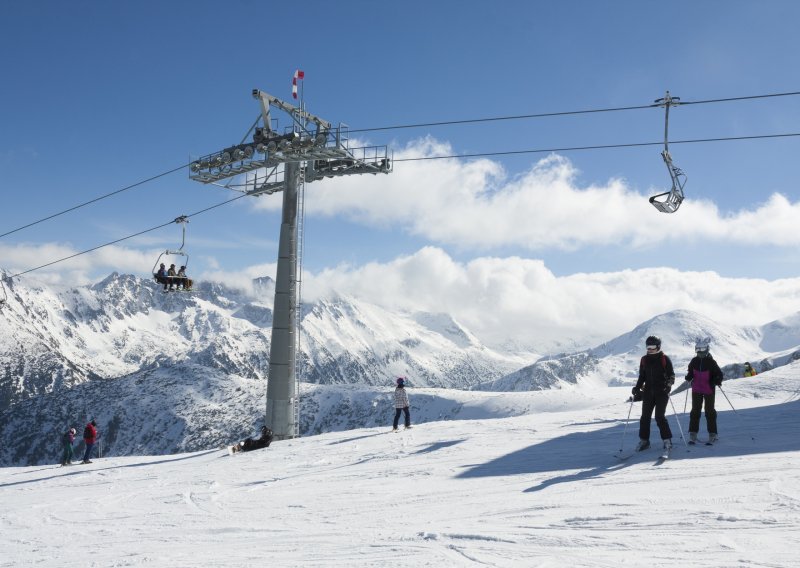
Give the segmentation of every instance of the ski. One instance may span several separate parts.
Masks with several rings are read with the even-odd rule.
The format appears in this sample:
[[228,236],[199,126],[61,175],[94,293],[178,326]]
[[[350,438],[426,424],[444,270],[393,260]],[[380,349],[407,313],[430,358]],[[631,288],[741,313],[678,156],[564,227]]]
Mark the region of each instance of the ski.
[[654,465],[660,465],[662,464],[670,458],[670,454],[671,452],[672,446],[670,446],[663,449],[661,454],[657,460]]

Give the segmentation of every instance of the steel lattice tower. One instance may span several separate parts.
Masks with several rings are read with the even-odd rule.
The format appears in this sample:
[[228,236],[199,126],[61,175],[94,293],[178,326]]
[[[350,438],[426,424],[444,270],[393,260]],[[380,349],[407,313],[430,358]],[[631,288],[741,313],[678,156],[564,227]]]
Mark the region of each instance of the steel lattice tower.
[[[205,184],[213,184],[255,196],[283,192],[282,211],[274,302],[269,371],[266,401],[266,424],[273,432],[276,440],[299,436],[299,402],[297,394],[298,316],[298,204],[298,189],[305,183],[347,175],[388,173],[393,169],[386,146],[372,146],[349,149],[347,128],[343,125],[336,126],[305,111],[302,105],[298,108],[255,88],[251,94],[261,103],[261,115],[245,136],[246,141],[252,132],[252,139],[203,157],[191,164],[190,178]],[[292,124],[281,133],[269,114],[273,107],[291,117]]]

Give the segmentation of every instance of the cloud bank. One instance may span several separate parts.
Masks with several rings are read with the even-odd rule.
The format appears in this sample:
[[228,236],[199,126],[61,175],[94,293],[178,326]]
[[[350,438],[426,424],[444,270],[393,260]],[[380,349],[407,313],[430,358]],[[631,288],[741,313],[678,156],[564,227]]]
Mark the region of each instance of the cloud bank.
[[541,261],[515,257],[507,258],[480,257],[465,263],[455,262],[442,248],[426,247],[413,254],[385,263],[373,263],[362,266],[340,266],[304,276],[304,293],[310,299],[338,292],[391,308],[449,313],[486,342],[495,345],[511,342],[547,349],[562,346],[588,346],[626,332],[645,320],[662,313],[677,309],[690,309],[724,323],[743,325],[760,325],[800,311],[800,278],[770,281],[758,279],[726,278],[712,272],[688,272],[667,268],[651,268],[608,273],[586,273],[557,277]]
[[[390,175],[365,175],[331,179],[313,186],[313,198],[307,200],[307,216],[339,216],[367,226],[396,227],[440,245],[451,245],[484,251],[511,246],[533,251],[550,249],[575,250],[589,246],[623,246],[636,248],[672,240],[698,240],[754,245],[797,246],[800,242],[800,201],[792,202],[782,194],[773,194],[767,200],[737,212],[725,214],[711,201],[687,198],[677,215],[658,214],[648,201],[650,190],[645,194],[629,187],[623,179],[613,179],[603,184],[580,186],[576,182],[578,171],[569,159],[554,154],[540,160],[519,176],[509,177],[499,163],[489,159],[464,160],[460,159],[402,161],[456,154],[449,144],[425,137],[396,152],[394,170]],[[280,200],[257,200],[254,206],[271,210],[280,209]],[[757,224],[759,231],[745,230]]]

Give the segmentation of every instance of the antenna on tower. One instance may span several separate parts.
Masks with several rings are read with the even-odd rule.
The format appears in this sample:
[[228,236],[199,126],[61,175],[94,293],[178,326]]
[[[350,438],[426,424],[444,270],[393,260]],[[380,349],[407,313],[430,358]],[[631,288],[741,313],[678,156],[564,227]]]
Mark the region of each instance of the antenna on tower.
[[[683,190],[687,177],[680,168],[674,165],[668,148],[668,132],[669,110],[671,106],[677,106],[681,104],[679,97],[672,97],[667,90],[665,96],[666,97],[655,100],[656,106],[661,106],[665,107],[665,126],[664,149],[661,154],[670,175],[672,183],[671,191],[655,195],[649,198],[649,202],[655,206],[659,211],[667,213],[674,213],[680,206],[684,198]],[[665,198],[660,201],[659,198]]]
[[[245,136],[245,141],[252,132],[252,139],[205,156],[191,164],[190,178],[204,184],[215,184],[253,196],[269,195],[283,191],[282,216],[276,279],[266,410],[266,424],[278,440],[299,436],[299,406],[296,368],[298,347],[298,210],[302,208],[298,190],[303,184],[348,175],[390,173],[393,165],[386,146],[349,147],[348,127],[341,124],[337,126],[307,111],[302,104],[299,108],[258,89],[253,89],[252,95],[260,104],[261,114]],[[281,131],[272,111],[279,111],[291,118],[291,123]],[[294,79],[302,78],[298,70]]]

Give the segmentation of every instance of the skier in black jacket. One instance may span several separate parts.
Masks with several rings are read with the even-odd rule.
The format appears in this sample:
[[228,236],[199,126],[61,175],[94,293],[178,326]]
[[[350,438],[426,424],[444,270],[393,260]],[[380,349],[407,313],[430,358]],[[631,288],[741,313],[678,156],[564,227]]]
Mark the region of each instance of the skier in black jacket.
[[707,428],[709,435],[709,444],[716,442],[718,435],[715,405],[715,386],[721,386],[723,379],[723,374],[718,364],[711,355],[709,349],[710,339],[697,340],[695,347],[697,355],[690,362],[685,380],[691,382],[692,388],[692,406],[690,414],[689,433],[689,444],[696,444],[701,412],[704,404]]
[[672,445],[672,435],[665,414],[670,392],[675,378],[671,360],[661,350],[661,339],[656,336],[649,336],[646,340],[647,354],[641,358],[638,381],[631,391],[635,400],[642,399],[642,415],[640,420],[639,441],[636,450],[640,451],[650,447],[650,432],[652,415],[655,409],[655,418],[665,449],[670,449]]
[[255,439],[249,437],[231,448],[232,452],[236,452],[249,451],[269,447],[269,446],[273,440],[273,432],[266,425],[261,427],[261,434],[259,438]]

